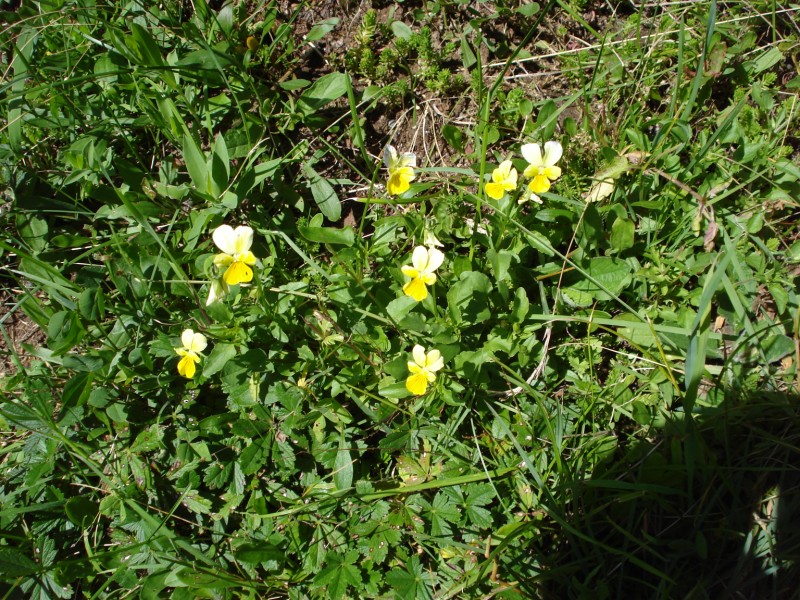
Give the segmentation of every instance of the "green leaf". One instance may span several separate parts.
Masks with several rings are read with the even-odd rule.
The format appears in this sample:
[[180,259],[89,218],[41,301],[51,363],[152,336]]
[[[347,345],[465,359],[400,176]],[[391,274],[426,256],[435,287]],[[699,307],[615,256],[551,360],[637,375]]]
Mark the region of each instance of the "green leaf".
[[262,468],[266,462],[269,452],[269,446],[264,440],[255,440],[243,450],[239,458],[239,463],[243,473],[246,475],[252,475]]
[[297,102],[298,109],[306,116],[311,115],[319,110],[331,102],[345,95],[347,88],[346,74],[335,71],[321,77],[310,86],[300,97]]
[[391,25],[392,31],[397,38],[405,40],[409,40],[413,35],[413,30],[407,25],[401,21],[393,21]]
[[90,526],[96,517],[99,511],[99,505],[85,496],[76,496],[67,500],[65,507],[65,512],[70,521],[84,529]]
[[511,322],[521,323],[524,319],[528,312],[530,304],[525,289],[520,287],[516,290],[512,304],[510,318]]
[[631,268],[629,264],[621,259],[605,257],[592,258],[583,272],[586,276],[576,283],[562,290],[563,297],[571,304],[575,306],[589,306],[596,300],[609,300],[620,293],[631,281]]
[[776,65],[784,58],[782,53],[776,46],[772,46],[761,54],[753,63],[753,73],[756,74],[760,73]]
[[347,446],[345,437],[341,434],[339,442],[339,446],[334,465],[334,471],[333,478],[334,484],[337,490],[345,490],[351,487],[353,476],[353,465],[351,456]]
[[303,171],[307,179],[310,191],[318,207],[324,216],[331,221],[338,221],[341,217],[341,203],[334,189],[327,180],[317,173],[310,164],[306,163],[303,166]]
[[343,556],[332,553],[327,554],[332,563],[318,573],[314,579],[314,583],[319,586],[325,586],[327,589],[327,597],[332,598],[344,598],[348,587],[351,586],[359,586],[361,583],[361,576],[358,568],[353,565],[359,557],[357,551],[351,551]]
[[340,20],[336,17],[332,17],[319,22],[313,26],[305,36],[305,42],[314,42],[319,40],[329,33],[338,25]]
[[15,549],[8,547],[0,547],[0,573],[10,577],[23,577],[36,572],[40,568],[37,564],[27,556]]
[[390,378],[388,378],[381,381],[379,384],[378,394],[384,398],[395,399],[402,399],[411,396],[411,394],[407,389],[404,382],[398,382]]
[[183,143],[183,156],[188,172],[197,191],[203,194],[210,194],[210,176],[208,169],[206,158],[190,135],[185,133]]
[[446,124],[442,127],[441,134],[448,143],[452,147],[460,152],[464,152],[464,143],[465,137],[463,131],[454,125]]
[[632,221],[626,218],[617,218],[614,222],[611,229],[610,244],[613,249],[619,251],[625,250],[631,248],[634,244],[635,225]]
[[225,343],[220,343],[215,345],[209,357],[204,361],[203,370],[203,375],[207,377],[221,371],[229,360],[236,356],[236,349],[234,345]]
[[[355,233],[353,228],[348,226],[341,228],[323,227],[310,225],[306,226],[298,225],[298,231],[307,240],[318,243],[351,246],[355,243]],[[316,215],[320,219],[312,218],[311,223],[322,222],[322,215]]]
[[220,197],[227,188],[229,184],[230,170],[230,159],[224,137],[219,133],[215,140],[213,152],[211,159],[211,178],[212,192],[215,197]]
[[101,370],[103,366],[103,360],[97,357],[78,354],[70,354],[65,356],[62,363],[64,367],[80,372],[93,372]]
[[448,309],[452,317],[456,323],[466,322],[474,324],[487,320],[491,315],[491,310],[488,298],[488,294],[492,287],[490,280],[485,274],[474,271],[465,271],[447,293]]
[[251,564],[257,564],[271,561],[275,561],[281,564],[285,559],[286,555],[286,551],[279,546],[266,541],[260,541],[243,544],[234,551],[235,560]]

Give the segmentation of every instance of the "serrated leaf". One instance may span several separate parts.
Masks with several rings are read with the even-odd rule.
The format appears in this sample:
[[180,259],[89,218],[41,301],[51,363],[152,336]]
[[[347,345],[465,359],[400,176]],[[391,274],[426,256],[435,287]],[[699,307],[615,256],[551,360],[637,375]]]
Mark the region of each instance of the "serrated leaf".
[[577,306],[589,306],[596,300],[609,300],[620,293],[631,281],[631,270],[630,265],[621,259],[605,257],[592,258],[584,272],[587,276],[571,286],[563,288],[562,295],[570,304]]
[[242,471],[245,475],[251,475],[255,473],[265,465],[269,452],[269,445],[262,440],[255,440],[243,450],[239,458],[239,463],[241,467]]
[[316,575],[314,579],[314,583],[319,586],[326,586],[328,598],[344,598],[348,587],[351,586],[358,586],[361,582],[360,571],[352,564],[357,560],[358,556],[357,552],[352,551],[343,556],[329,553],[328,557],[332,559],[330,564]]
[[23,577],[36,572],[40,568],[37,564],[27,556],[15,549],[8,547],[0,547],[0,573],[12,577]]

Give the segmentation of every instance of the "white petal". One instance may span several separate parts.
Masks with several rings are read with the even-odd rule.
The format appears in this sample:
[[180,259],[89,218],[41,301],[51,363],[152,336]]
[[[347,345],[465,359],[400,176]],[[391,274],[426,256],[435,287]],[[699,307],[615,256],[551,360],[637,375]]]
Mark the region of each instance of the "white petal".
[[526,144],[521,147],[521,152],[526,161],[531,165],[538,167],[545,166],[542,159],[541,146],[537,143],[532,143],[530,144]]
[[426,359],[427,367],[428,371],[433,372],[437,371],[443,368],[444,363],[440,351],[435,349],[428,353]]
[[191,350],[192,343],[195,335],[193,329],[187,329],[182,332],[181,340],[183,345],[187,350]]
[[562,157],[563,151],[562,145],[556,141],[547,141],[544,146],[544,166],[554,166],[560,159]]
[[213,233],[212,238],[217,247],[224,253],[232,255],[236,253],[236,235],[232,227],[228,225],[220,225]]
[[412,264],[417,270],[421,272],[426,271],[429,259],[428,250],[423,246],[418,246],[414,248],[412,255]]
[[398,157],[396,149],[391,145],[387,145],[384,151],[384,162],[386,166],[390,171],[394,169],[398,166]]
[[426,363],[426,355],[424,347],[420,345],[415,345],[412,351],[412,355],[416,364],[423,368],[425,367]]
[[404,167],[408,166],[413,168],[416,167],[416,153],[407,152],[409,153],[404,153],[400,155],[399,160],[399,166]]
[[193,337],[191,350],[195,352],[202,352],[207,346],[207,339],[204,335],[199,333],[195,333]]
[[234,230],[236,253],[246,252],[252,246],[253,236],[253,229],[247,226],[239,226]]
[[431,247],[428,251],[427,269],[425,270],[429,273],[433,272],[441,266],[444,260],[445,256],[441,251],[434,247]]

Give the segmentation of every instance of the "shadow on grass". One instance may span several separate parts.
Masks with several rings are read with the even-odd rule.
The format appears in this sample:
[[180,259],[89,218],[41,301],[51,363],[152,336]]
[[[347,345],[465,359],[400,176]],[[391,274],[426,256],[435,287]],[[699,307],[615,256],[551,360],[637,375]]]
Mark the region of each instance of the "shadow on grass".
[[760,391],[745,397],[727,392],[716,408],[696,410],[692,419],[673,411],[646,440],[638,439],[629,444],[620,443],[620,452],[576,490],[571,524],[595,543],[571,536],[564,541],[552,563],[561,575],[547,581],[539,591],[545,598],[609,598],[776,599],[800,598],[800,396]]

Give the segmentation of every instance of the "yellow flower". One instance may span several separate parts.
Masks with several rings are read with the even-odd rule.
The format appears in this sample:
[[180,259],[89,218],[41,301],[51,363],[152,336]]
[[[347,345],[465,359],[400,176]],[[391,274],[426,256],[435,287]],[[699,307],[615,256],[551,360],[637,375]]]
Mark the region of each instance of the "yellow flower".
[[406,387],[408,391],[415,395],[423,395],[427,390],[428,384],[435,381],[435,372],[443,368],[444,363],[439,350],[435,349],[427,353],[421,345],[415,345],[413,349],[412,354],[414,360],[407,363],[410,374],[406,382]]
[[522,155],[528,161],[529,165],[524,171],[524,176],[532,179],[528,186],[531,193],[536,194],[547,192],[551,186],[550,182],[560,178],[561,170],[556,164],[563,154],[563,149],[560,143],[553,141],[549,141],[544,144],[544,156],[538,143],[525,144],[521,148]]
[[257,259],[250,250],[253,239],[253,230],[246,226],[238,226],[235,230],[228,225],[221,225],[213,232],[213,241],[222,252],[214,257],[214,264],[220,268],[225,268],[223,275],[224,284],[231,285],[250,282],[253,277],[253,272],[249,265],[254,265]]
[[178,371],[181,376],[192,379],[196,371],[196,364],[200,362],[201,358],[200,353],[207,347],[207,340],[205,336],[199,333],[195,333],[192,329],[187,329],[182,332],[181,340],[184,348],[175,348],[175,353],[182,357],[178,364]]
[[492,173],[492,182],[486,184],[485,187],[486,194],[491,198],[498,200],[502,198],[506,191],[512,191],[516,189],[518,175],[516,170],[512,165],[511,161],[507,160],[501,163]]
[[423,246],[418,246],[414,248],[412,255],[412,265],[406,265],[401,268],[402,272],[412,279],[404,285],[403,292],[417,301],[421,301],[425,299],[428,294],[426,285],[434,285],[436,278],[435,271],[444,262],[444,253],[433,247],[429,249]]
[[384,161],[389,173],[389,177],[387,185],[387,190],[390,195],[398,195],[407,191],[410,187],[410,182],[414,180],[416,176],[413,169],[416,167],[416,155],[413,153],[408,153],[398,154],[395,148],[388,144],[384,152]]

